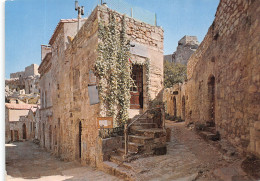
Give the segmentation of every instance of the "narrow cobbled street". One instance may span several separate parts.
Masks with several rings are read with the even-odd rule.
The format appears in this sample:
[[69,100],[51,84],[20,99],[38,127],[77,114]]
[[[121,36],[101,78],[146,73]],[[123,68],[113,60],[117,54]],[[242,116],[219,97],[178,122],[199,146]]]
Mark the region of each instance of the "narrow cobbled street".
[[[171,140],[168,144],[167,148],[168,150],[166,155],[148,157],[139,159],[127,164],[134,174],[132,180],[202,180],[219,181],[254,180],[241,169],[242,158],[238,156],[236,151],[229,145],[223,141],[216,143],[206,141],[196,134],[194,130],[187,128],[184,123],[178,123],[167,121],[166,126],[167,128],[171,128]],[[63,180],[119,180],[118,178],[114,177],[90,167],[83,167],[78,163],[61,161],[42,149],[37,145],[31,142],[28,141],[24,142],[14,142],[16,143],[6,145],[6,160],[7,180],[22,180],[26,179],[41,180],[54,180],[56,181]]]
[[10,144],[6,144],[6,161],[7,181],[33,180],[36,181],[40,180],[43,181],[59,181],[66,180],[68,181],[73,180],[92,181],[96,180],[105,181],[115,181],[120,179],[90,167],[89,166],[85,167],[81,166],[79,163],[73,162],[69,162],[61,161],[32,142],[28,141],[24,142],[17,142]]
[[[156,156],[139,159],[130,163],[132,170],[136,173],[135,178],[137,180],[188,180],[197,180],[224,181],[247,180],[254,180],[252,177],[247,175],[241,168],[242,159],[237,154],[234,148],[233,148],[223,140],[221,143],[216,143],[208,142],[196,134],[194,130],[191,130],[186,127],[184,122],[178,123],[167,121],[166,123],[166,127],[171,128],[171,141],[168,143],[166,155]],[[218,149],[219,145],[221,145],[223,149]]]

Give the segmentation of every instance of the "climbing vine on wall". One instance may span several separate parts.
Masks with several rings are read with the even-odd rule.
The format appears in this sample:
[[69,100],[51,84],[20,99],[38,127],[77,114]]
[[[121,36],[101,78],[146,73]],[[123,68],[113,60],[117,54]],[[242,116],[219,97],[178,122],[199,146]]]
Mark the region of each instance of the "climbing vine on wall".
[[125,123],[128,119],[128,110],[130,106],[130,88],[134,82],[131,78],[131,65],[129,61],[130,55],[130,46],[129,42],[126,37],[126,29],[125,16],[122,17],[121,25],[121,29],[119,29],[119,25],[116,21],[114,13],[110,11],[109,22],[107,25],[103,22],[100,22],[99,25],[98,37],[100,41],[98,45],[98,57],[95,66],[96,73],[99,78],[99,85],[98,85],[100,101],[101,111],[104,116],[110,116],[114,117],[114,126],[120,126]]

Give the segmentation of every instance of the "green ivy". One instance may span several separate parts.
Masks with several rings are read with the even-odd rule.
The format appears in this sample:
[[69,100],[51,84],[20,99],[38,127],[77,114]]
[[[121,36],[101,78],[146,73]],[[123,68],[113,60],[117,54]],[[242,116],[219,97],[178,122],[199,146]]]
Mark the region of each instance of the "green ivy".
[[132,69],[129,61],[130,55],[130,46],[129,42],[126,37],[126,29],[125,16],[122,17],[121,26],[121,30],[119,30],[119,26],[116,21],[114,13],[110,12],[110,16],[108,26],[103,22],[99,22],[98,39],[99,37],[98,52],[98,57],[95,66],[95,70],[98,77],[99,81],[98,87],[100,100],[101,110],[106,116],[110,116],[114,117],[114,127],[120,126],[124,124],[128,119],[128,110],[130,107],[130,88],[132,85],[133,81],[131,78],[131,73]]

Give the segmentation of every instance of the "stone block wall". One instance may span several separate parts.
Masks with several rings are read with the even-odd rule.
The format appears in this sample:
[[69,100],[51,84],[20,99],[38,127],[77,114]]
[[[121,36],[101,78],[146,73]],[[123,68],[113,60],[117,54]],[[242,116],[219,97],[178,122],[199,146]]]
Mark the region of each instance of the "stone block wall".
[[[212,92],[214,92],[214,116],[216,128],[220,133],[222,137],[226,137],[230,142],[243,152],[252,152],[256,154],[260,154],[258,147],[259,143],[259,138],[254,134],[252,130],[258,130],[257,126],[260,119],[260,71],[259,52],[260,48],[259,44],[260,36],[259,16],[260,10],[260,1],[254,0],[243,1],[241,0],[221,0],[217,10],[215,19],[203,41],[200,45],[198,49],[191,57],[188,64],[188,82],[187,87],[188,99],[186,108],[187,122],[200,122],[204,123],[208,121],[212,121]],[[210,85],[214,81],[214,91]]]
[[185,120],[187,115],[186,114],[187,110],[186,109],[186,103],[188,100],[187,91],[187,87],[186,89],[187,82],[183,83],[176,84],[172,87],[170,88],[164,89],[163,99],[166,106],[166,108],[165,112],[169,114],[171,116],[173,116],[181,118],[183,120]]
[[[97,124],[97,119],[100,115],[100,104],[90,105],[90,99],[88,89],[91,83],[89,79],[91,72],[94,72],[94,67],[98,54],[97,49],[99,40],[98,37],[98,22],[102,20],[108,21],[108,15],[110,10],[104,6],[98,6],[93,11],[82,26],[79,31],[75,31],[75,26],[78,22],[71,23],[72,20],[61,20],[54,33],[50,41],[51,49],[50,63],[46,63],[47,61],[43,60],[40,66],[41,71],[41,92],[49,87],[48,81],[51,80],[50,89],[51,93],[47,95],[51,100],[52,106],[44,109],[44,105],[41,110],[41,120],[39,125],[41,144],[53,153],[65,160],[79,160],[83,165],[88,164],[95,166],[99,166],[107,156],[113,147],[107,144],[107,140],[102,140],[99,136],[99,132]],[[150,93],[153,100],[156,96],[157,97],[163,87],[163,30],[159,27],[151,26],[135,20],[131,18],[126,18],[127,26],[127,33],[129,40],[145,50],[147,57],[143,57],[137,54],[133,55],[132,61],[143,63],[148,57],[151,65],[150,75],[151,85]],[[123,18],[121,14],[115,12],[118,22]],[[148,96],[146,96],[146,108],[148,104]],[[118,142],[117,138],[111,142]],[[42,106],[45,102],[42,100]]]
[[38,67],[40,67],[36,64],[32,64],[29,66],[25,67],[25,70],[20,72],[12,73],[10,74],[10,78],[25,78],[29,76],[32,76],[39,75],[38,71]]
[[[159,96],[161,101],[163,97],[159,94],[163,88],[163,45],[164,35],[163,37],[164,32],[162,28],[157,26],[153,26],[139,21],[132,18],[126,16],[126,24],[127,30],[126,28],[127,37],[130,41],[135,47],[131,48],[131,54],[132,52],[131,61],[134,63],[143,63],[147,57],[149,59],[151,68],[150,73],[150,88],[149,92],[152,100]],[[99,6],[99,18],[103,21],[108,22],[109,18],[109,11],[112,11],[108,7],[104,6]],[[148,105],[148,99],[146,90],[147,84],[145,78],[146,69],[143,71],[144,83],[144,109],[147,109]],[[121,21],[123,15],[117,12],[113,11],[115,13],[117,21]]]

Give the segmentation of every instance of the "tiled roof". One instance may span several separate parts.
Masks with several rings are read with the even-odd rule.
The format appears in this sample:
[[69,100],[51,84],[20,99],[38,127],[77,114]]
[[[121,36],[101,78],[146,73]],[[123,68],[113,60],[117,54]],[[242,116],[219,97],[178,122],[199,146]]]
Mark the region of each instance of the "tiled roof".
[[25,110],[30,110],[32,108],[37,108],[37,105],[33,104],[23,104],[9,103],[5,103],[6,108],[10,109]]

